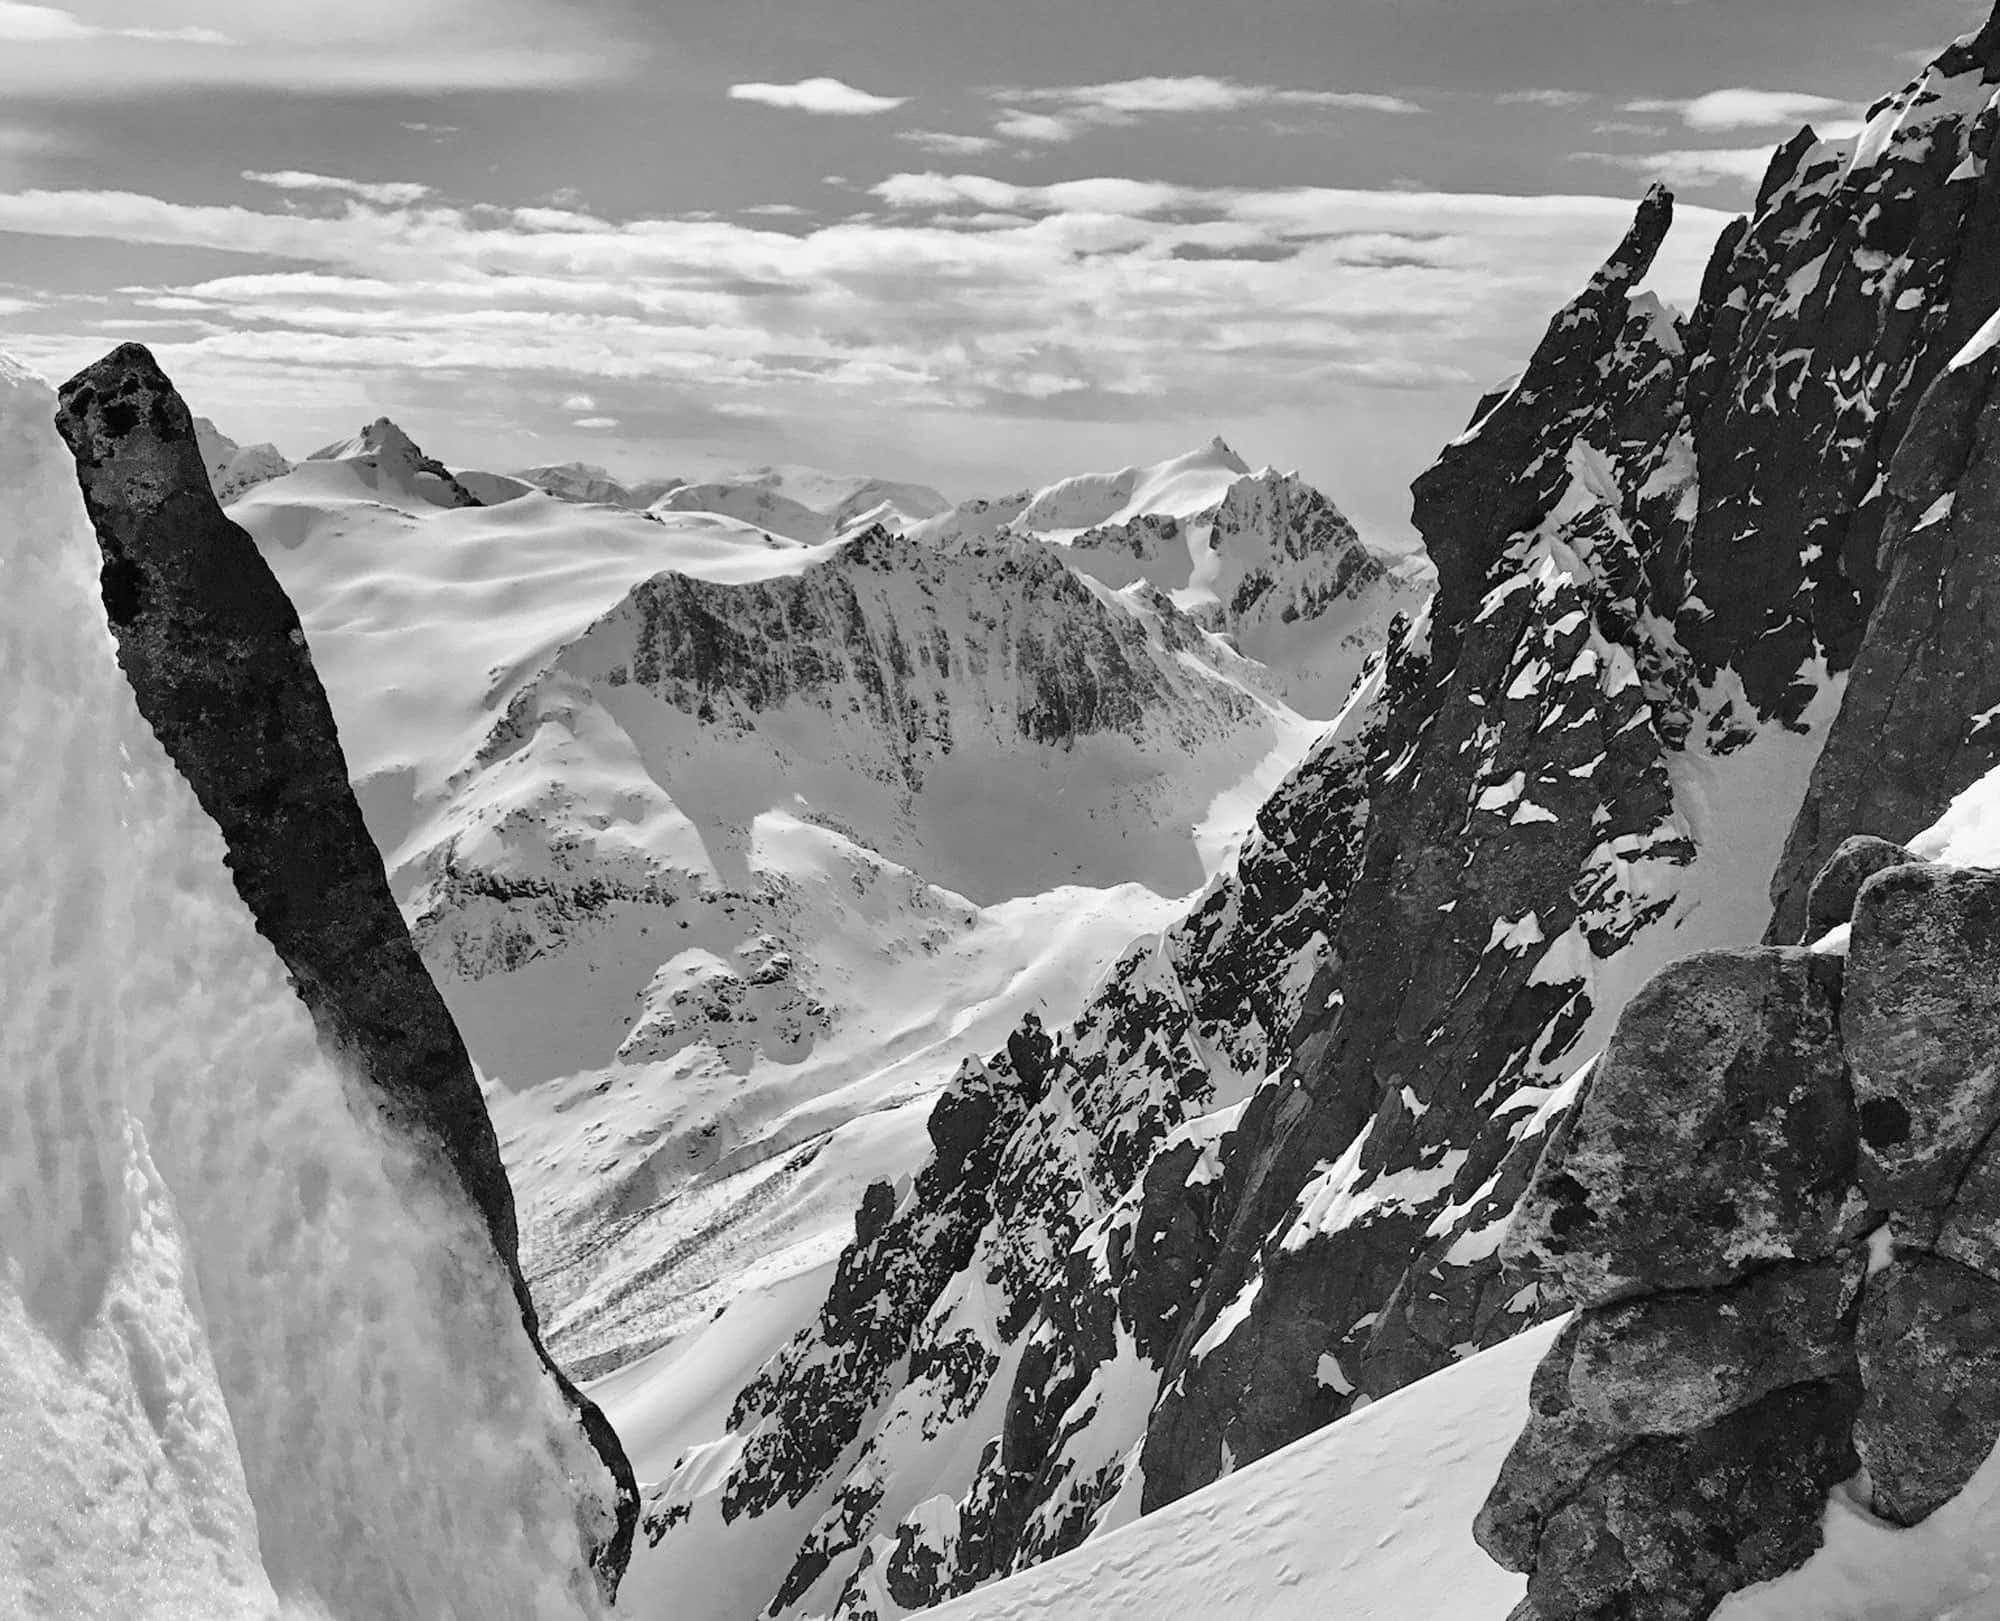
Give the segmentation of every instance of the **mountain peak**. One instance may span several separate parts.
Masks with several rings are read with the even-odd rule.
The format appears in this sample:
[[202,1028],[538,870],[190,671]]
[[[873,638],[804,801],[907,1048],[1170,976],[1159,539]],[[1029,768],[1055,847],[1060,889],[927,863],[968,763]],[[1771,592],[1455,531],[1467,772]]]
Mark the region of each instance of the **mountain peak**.
[[379,416],[349,439],[324,446],[306,459],[315,462],[350,462],[369,470],[371,485],[378,488],[383,480],[433,505],[449,507],[475,506],[481,504],[444,464],[426,455],[400,426],[387,416]]

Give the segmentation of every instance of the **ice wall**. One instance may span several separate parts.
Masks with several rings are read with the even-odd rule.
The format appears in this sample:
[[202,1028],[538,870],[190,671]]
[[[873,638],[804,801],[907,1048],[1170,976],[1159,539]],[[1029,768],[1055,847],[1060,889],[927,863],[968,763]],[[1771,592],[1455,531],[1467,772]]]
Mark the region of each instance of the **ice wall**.
[[96,588],[97,552],[44,383],[0,359],[0,898],[0,1616],[214,1617],[281,1613],[343,1621],[589,1617],[597,1607],[580,1540],[604,1475],[527,1342],[507,1280],[469,1206],[350,1105],[346,1079],[318,1049],[309,1020],[228,880],[221,838],[141,720],[116,667]]

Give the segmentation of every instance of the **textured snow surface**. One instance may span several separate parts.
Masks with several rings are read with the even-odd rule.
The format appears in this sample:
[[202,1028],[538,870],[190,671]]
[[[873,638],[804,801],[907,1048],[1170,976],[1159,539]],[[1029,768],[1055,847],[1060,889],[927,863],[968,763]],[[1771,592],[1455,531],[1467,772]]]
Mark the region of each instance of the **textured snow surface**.
[[12,699],[0,721],[0,779],[8,785],[9,836],[0,850],[0,1470],[0,1616],[194,1620],[282,1614],[336,1621],[583,1617],[597,1610],[578,1544],[578,1483],[597,1488],[603,1475],[531,1352],[503,1271],[462,1193],[375,1129],[367,1101],[357,1107],[226,876],[221,839],[138,715],[115,664],[96,589],[97,554],[44,383],[0,360],[0,668]]
[[[1528,1378],[1564,1322],[1558,1319],[1437,1373],[1164,1509],[1055,1560],[928,1612],[939,1621],[1037,1621],[1050,1617],[1088,1617],[1092,1621],[1414,1621],[1504,1621],[1524,1591],[1524,1580],[1495,1566],[1471,1539],[1470,1525],[1527,1413]],[[1990,1460],[1956,1499],[1915,1530],[1900,1530],[1877,1520],[1841,1490],[1827,1506],[1824,1548],[1802,1570],[1731,1597],[1714,1621],[1993,1621],[2000,1613],[2000,1460]]]
[[1533,1368],[1562,1324],[1541,1326],[1393,1394],[1193,1495],[1053,1561],[928,1612],[940,1621],[1023,1621],[1044,1617],[1089,1617],[1093,1621],[1322,1621],[1501,1621],[1525,1590],[1524,1580],[1493,1565],[1471,1539],[1470,1526],[1527,1411],[1527,1386]]

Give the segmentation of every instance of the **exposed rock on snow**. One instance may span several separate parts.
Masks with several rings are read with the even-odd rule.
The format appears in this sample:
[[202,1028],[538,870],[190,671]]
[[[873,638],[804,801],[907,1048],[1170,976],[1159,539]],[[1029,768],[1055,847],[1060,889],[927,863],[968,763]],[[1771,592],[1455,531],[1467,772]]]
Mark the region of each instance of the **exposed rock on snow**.
[[[481,1214],[520,1304],[525,1330],[540,1350],[536,1312],[519,1269],[513,1197],[465,1046],[408,936],[352,792],[334,724],[294,610],[248,537],[225,518],[207,487],[188,410],[146,350],[127,344],[63,386],[59,418],[103,552],[102,593],[120,660],[141,710],[224,835],[235,885],[284,962],[325,1043],[355,1063],[385,1119],[434,1150]],[[542,1354],[616,1484],[615,1505],[592,1505],[612,1523],[596,1527],[592,1556],[608,1596],[614,1592],[629,1554],[638,1505],[629,1464],[607,1421]],[[370,443],[393,456],[397,440],[377,431]]]

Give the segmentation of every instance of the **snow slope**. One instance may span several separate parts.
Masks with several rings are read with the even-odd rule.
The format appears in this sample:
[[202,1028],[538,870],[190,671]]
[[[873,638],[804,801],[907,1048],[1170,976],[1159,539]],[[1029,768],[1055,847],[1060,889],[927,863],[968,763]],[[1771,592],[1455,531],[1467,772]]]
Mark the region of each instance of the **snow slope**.
[[1404,1389],[1142,1520],[1121,1527],[1047,1563],[927,1612],[939,1621],[1026,1621],[1032,1617],[1089,1615],[1095,1621],[1323,1621],[1503,1621],[1524,1591],[1524,1579],[1494,1565],[1471,1539],[1471,1523],[1527,1411],[1528,1378],[1562,1325],[1559,1320],[1532,1330]]
[[[832,1261],[864,1187],[910,1162],[934,1090],[968,1056],[986,1054],[1031,1010],[1063,1022],[1127,942],[1165,926],[1187,894],[1228,861],[1255,811],[1316,731],[1270,693],[1270,678],[1140,584],[1121,592],[1077,577],[1042,546],[1010,536],[919,545],[879,530],[811,546],[707,510],[629,512],[528,493],[491,508],[439,506],[440,472],[389,424],[251,493],[233,507],[299,605],[371,826],[422,947],[483,1071],[522,1203],[524,1253],[558,1350],[589,1375],[660,1348],[746,1289],[777,1288]],[[758,485],[842,506],[919,498],[873,481],[810,479],[792,469]]]
[[11,528],[0,566],[0,660],[15,698],[0,721],[0,778],[9,784],[9,837],[0,853],[0,1198],[0,1613],[10,1617],[298,1617],[321,1621],[496,1617],[549,1621],[596,1614],[595,1587],[580,1557],[577,1488],[597,1467],[526,1341],[507,1279],[465,1198],[346,1098],[347,1077],[327,1053],[226,874],[221,837],[141,720],[114,662],[97,588],[98,554],[45,384],[0,359],[0,490]]

